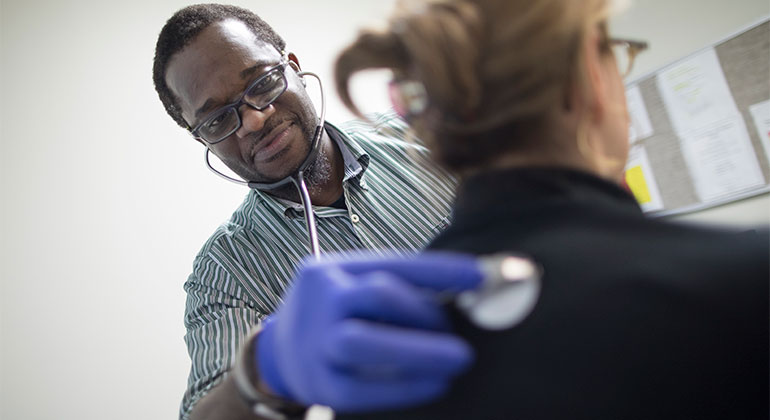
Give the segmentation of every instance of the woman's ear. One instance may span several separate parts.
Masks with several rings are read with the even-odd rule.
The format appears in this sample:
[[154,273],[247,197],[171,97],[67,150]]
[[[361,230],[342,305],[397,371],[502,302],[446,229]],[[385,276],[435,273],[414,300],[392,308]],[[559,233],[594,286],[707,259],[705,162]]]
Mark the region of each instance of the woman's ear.
[[581,48],[584,59],[584,68],[583,86],[582,90],[585,109],[590,120],[596,123],[601,123],[605,116],[609,104],[608,89],[609,84],[608,75],[605,69],[607,57],[602,50],[600,34],[597,28],[592,28],[584,39],[583,44]]

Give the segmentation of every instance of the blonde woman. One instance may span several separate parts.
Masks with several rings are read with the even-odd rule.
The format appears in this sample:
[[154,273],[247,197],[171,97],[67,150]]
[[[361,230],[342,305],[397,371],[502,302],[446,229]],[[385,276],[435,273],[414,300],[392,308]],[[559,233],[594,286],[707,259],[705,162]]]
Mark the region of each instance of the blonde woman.
[[394,103],[438,161],[461,178],[452,224],[429,248],[481,255],[510,251],[528,254],[544,268],[540,298],[530,316],[513,329],[484,332],[453,312],[454,330],[474,347],[476,364],[437,402],[410,410],[389,411],[360,418],[425,419],[750,419],[768,418],[768,235],[766,229],[740,234],[690,227],[645,217],[631,195],[620,186],[629,146],[623,78],[644,43],[617,39],[608,34],[609,0],[464,0],[458,1],[406,2],[384,32],[365,32],[340,55],[335,75],[342,98],[349,107],[356,110],[347,86],[352,73],[369,68],[392,68],[395,78],[390,87]]
[[[622,78],[645,43],[614,38],[607,32],[608,0],[461,0],[405,3],[384,32],[366,32],[340,56],[336,76],[343,100],[353,106],[346,84],[352,73],[369,68],[390,68],[396,76],[391,88],[395,106],[432,151],[434,157],[461,179],[451,225],[429,247],[458,253],[428,253],[412,260],[366,260],[312,263],[300,271],[283,304],[246,348],[239,388],[252,405],[298,417],[308,404],[325,404],[336,410],[339,419],[760,419],[768,416],[768,302],[769,236],[765,229],[739,234],[684,226],[645,217],[631,195],[619,185],[628,151],[628,120]],[[542,269],[538,298],[518,324],[492,331],[480,328],[462,311],[445,307],[447,292],[476,288],[482,280],[474,257],[510,253],[528,254]]]

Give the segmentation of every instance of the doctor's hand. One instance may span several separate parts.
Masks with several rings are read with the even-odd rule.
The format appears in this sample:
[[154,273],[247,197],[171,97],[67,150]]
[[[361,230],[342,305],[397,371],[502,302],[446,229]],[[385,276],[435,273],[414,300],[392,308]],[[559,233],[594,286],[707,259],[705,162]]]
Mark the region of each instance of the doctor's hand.
[[482,278],[473,257],[445,254],[425,254],[413,259],[375,259],[340,262],[310,263],[297,274],[294,284],[277,313],[268,319],[258,337],[255,354],[261,378],[276,394],[306,405],[317,404],[329,406],[339,412],[357,412],[387,408],[394,409],[426,402],[443,395],[454,377],[469,368],[473,360],[471,347],[459,337],[452,335],[439,298],[441,292],[454,293],[474,288],[481,283]]

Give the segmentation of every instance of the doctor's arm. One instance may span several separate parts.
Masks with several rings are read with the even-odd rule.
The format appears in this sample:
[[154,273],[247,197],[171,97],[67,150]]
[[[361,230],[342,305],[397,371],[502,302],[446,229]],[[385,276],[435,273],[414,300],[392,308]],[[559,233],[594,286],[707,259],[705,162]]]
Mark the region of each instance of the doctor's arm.
[[[300,271],[281,308],[265,322],[252,347],[247,346],[243,364],[254,363],[255,370],[243,365],[252,384],[265,393],[306,406],[317,404],[329,406],[338,412],[357,412],[410,406],[436,399],[447,390],[453,378],[471,365],[473,357],[470,347],[462,340],[451,333],[438,295],[442,292],[456,292],[476,287],[482,279],[472,259],[455,256],[431,255],[408,260],[359,260],[352,262],[331,262],[311,263]],[[250,418],[232,373],[196,405],[192,418]]]
[[[239,399],[228,371],[236,361],[238,348],[242,346],[245,338],[263,316],[263,312],[241,298],[244,294],[242,290],[233,288],[237,283],[224,268],[204,253],[195,260],[193,271],[184,286],[187,296],[184,322],[186,329],[185,340],[191,362],[191,369],[187,389],[184,396],[180,412],[180,419],[213,418],[253,419],[246,405]],[[223,417],[220,413],[228,413]]]

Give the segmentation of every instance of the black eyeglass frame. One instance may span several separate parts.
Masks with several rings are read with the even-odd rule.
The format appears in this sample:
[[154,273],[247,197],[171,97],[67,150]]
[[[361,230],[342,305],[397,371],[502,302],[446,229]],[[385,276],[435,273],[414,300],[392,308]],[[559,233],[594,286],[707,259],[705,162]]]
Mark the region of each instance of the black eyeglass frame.
[[[289,65],[288,59],[283,58],[281,62],[265,71],[262,75],[252,82],[243,92],[236,101],[221,107],[210,113],[194,128],[190,132],[193,137],[203,141],[211,145],[222,142],[238,130],[242,125],[242,119],[238,109],[241,105],[245,104],[257,110],[261,111],[267,108],[277,100],[288,88],[288,81],[285,74],[285,67]],[[251,90],[261,82],[278,70],[280,71],[281,79],[283,83],[283,88],[272,98],[265,104],[258,106],[247,101],[246,97]],[[200,129],[215,118],[230,111],[234,111],[238,122],[227,134],[214,141],[210,141],[199,134]]]

